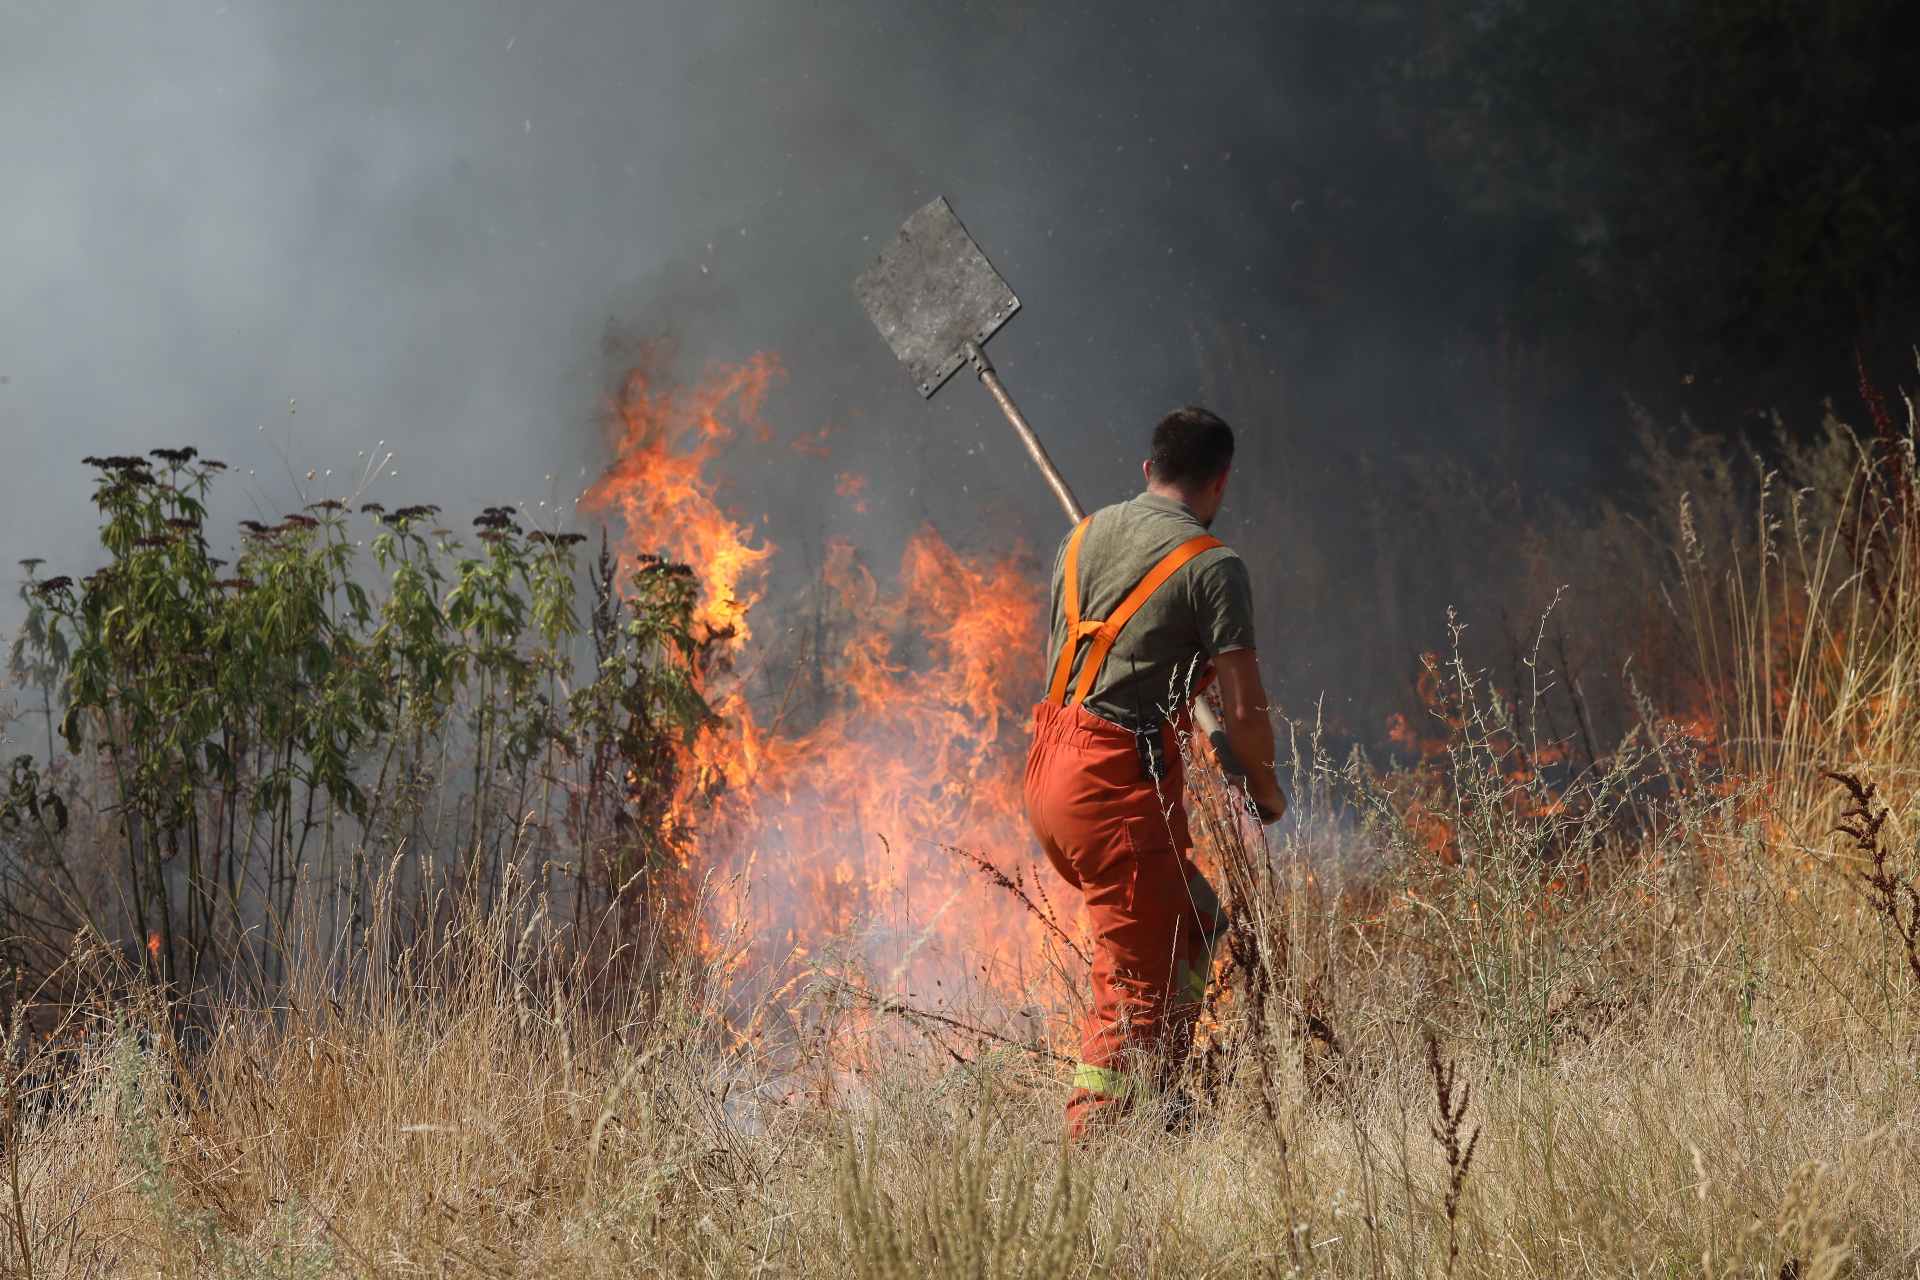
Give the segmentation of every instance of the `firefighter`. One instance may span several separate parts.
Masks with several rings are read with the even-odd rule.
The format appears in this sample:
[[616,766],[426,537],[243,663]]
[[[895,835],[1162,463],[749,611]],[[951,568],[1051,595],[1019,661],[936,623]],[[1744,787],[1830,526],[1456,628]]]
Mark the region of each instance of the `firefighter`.
[[1048,695],[1035,709],[1034,738],[1024,780],[1030,823],[1054,869],[1083,894],[1096,940],[1092,1007],[1085,1021],[1066,1117],[1067,1134],[1082,1140],[1176,1070],[1184,1057],[1226,920],[1214,891],[1191,861],[1179,738],[1188,731],[1192,696],[1217,678],[1228,742],[1246,771],[1246,798],[1262,822],[1276,822],[1288,806],[1273,769],[1274,743],[1256,659],[1249,575],[1238,555],[1206,532],[1222,505],[1234,451],[1234,431],[1212,412],[1191,406],[1166,415],[1153,430],[1143,494],[1092,513],[1062,543],[1053,571]]

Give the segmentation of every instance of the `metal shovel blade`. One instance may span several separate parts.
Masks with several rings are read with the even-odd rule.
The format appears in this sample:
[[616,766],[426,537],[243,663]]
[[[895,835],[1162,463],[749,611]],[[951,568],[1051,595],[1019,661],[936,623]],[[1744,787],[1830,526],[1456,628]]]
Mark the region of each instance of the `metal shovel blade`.
[[965,344],[982,344],[1019,309],[1020,302],[974,242],[943,197],[938,197],[911,216],[854,284],[854,292],[922,394],[930,398],[966,359]]

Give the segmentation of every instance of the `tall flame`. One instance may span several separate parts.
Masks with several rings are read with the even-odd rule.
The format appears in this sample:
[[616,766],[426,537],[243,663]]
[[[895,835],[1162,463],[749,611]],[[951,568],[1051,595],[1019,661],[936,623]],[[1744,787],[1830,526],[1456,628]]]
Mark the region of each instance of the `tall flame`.
[[695,623],[734,652],[744,647],[751,637],[747,614],[760,597],[756,585],[764,564],[778,549],[770,544],[753,545],[753,527],[730,519],[715,502],[707,468],[732,440],[735,431],[721,417],[727,413],[743,425],[756,423],[770,384],[784,373],[776,356],[764,352],[740,367],[715,366],[705,381],[691,389],[654,389],[654,360],[648,357],[627,372],[604,417],[612,463],[584,493],[580,504],[588,513],[618,520],[627,534],[622,548],[630,554],[666,550],[695,569],[700,587]]
[[[746,692],[747,674],[723,665],[706,691],[723,721],[699,746],[700,776],[726,780],[719,802],[695,819],[695,857],[704,869],[751,869],[753,929],[772,948],[806,954],[836,935],[859,930],[869,956],[924,976],[992,973],[1016,980],[1038,926],[1014,901],[970,874],[953,847],[964,847],[1012,870],[1025,863],[1032,843],[1021,809],[1020,770],[1028,739],[1026,708],[1042,661],[1043,592],[1025,569],[1026,553],[966,557],[926,526],[907,541],[894,586],[883,587],[844,540],[831,542],[820,587],[846,635],[833,650],[816,654],[829,708],[803,730],[791,729],[776,712],[765,724]],[[750,612],[763,599],[765,566],[777,549],[720,508],[713,465],[743,427],[770,439],[759,418],[769,384],[784,373],[776,356],[762,354],[739,366],[714,366],[697,386],[680,390],[662,382],[645,360],[625,378],[605,418],[613,461],[582,497],[585,512],[609,519],[625,553],[666,553],[693,566],[702,588],[698,623],[738,656],[751,640]],[[842,476],[842,495],[860,492]]]

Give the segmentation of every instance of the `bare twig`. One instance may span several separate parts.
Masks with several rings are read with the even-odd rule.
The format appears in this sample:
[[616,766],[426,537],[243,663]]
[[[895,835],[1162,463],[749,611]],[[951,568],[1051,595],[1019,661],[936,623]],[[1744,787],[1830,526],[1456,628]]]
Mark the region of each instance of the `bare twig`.
[[[1013,896],[1038,920],[1084,963],[1091,964],[1090,959],[1061,927],[1050,910],[1043,910],[1026,891],[1022,874],[1018,871],[1010,878],[988,859],[982,855],[957,846],[944,846],[950,851],[973,863],[990,881]],[[1036,883],[1035,889],[1045,895]]]
[[[962,1032],[1069,1064],[1076,1061],[1051,1051],[955,1018],[920,1008],[896,997],[886,996],[841,978],[826,979],[833,989],[851,996],[859,1005],[872,1011],[900,1016],[908,1021],[931,1021]],[[948,1048],[948,1053],[958,1059],[958,1055]]]

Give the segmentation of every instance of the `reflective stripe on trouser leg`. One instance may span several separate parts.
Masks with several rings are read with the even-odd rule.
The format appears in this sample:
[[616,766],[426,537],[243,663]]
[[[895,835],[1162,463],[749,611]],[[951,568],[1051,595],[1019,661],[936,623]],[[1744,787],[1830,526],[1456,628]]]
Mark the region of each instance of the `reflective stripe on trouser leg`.
[[1135,1081],[1128,1074],[1108,1068],[1082,1062],[1076,1065],[1072,1082],[1073,1088],[1082,1089],[1118,1100],[1130,1097],[1136,1089]]

